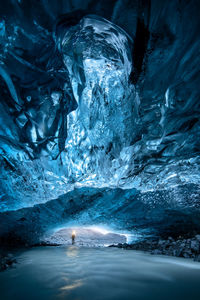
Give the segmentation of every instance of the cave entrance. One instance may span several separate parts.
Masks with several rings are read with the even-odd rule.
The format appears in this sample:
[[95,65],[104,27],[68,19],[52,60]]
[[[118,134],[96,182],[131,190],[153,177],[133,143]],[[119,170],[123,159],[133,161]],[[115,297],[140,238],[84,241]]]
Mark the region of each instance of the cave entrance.
[[67,245],[74,244],[78,246],[85,246],[89,247],[102,246],[107,246],[112,244],[125,243],[127,242],[128,238],[128,234],[118,233],[111,230],[96,226],[75,226],[71,227],[66,227],[58,229],[52,234],[45,238],[45,242],[52,244]]

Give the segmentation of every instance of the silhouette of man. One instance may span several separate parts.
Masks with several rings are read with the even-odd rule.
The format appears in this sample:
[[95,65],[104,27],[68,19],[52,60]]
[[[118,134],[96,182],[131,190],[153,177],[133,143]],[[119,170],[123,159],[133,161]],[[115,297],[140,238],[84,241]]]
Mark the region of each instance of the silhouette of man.
[[75,244],[75,237],[76,235],[74,230],[72,233],[71,239],[72,237],[72,245]]

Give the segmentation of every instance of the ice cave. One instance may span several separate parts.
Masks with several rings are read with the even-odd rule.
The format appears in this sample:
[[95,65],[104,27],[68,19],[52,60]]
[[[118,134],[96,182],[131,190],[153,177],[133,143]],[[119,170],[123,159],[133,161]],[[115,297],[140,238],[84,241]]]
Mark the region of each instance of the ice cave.
[[0,0],[0,229],[0,300],[54,300],[58,299],[79,300],[168,300],[200,300],[200,90],[200,0]]

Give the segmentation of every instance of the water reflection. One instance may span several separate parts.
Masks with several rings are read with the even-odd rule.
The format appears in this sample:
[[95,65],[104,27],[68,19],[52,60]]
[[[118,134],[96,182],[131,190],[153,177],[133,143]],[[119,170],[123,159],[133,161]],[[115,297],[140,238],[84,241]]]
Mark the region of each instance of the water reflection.
[[71,258],[74,257],[78,257],[79,252],[79,248],[77,246],[71,245],[73,246],[68,246],[67,248],[66,255]]
[[167,300],[171,299],[182,300],[199,300],[200,290],[200,263],[193,262],[192,260],[171,257],[155,256],[135,251],[126,251],[122,249],[112,248],[94,248],[78,247],[74,245],[66,247],[52,247],[36,248],[28,250],[19,257],[20,264],[17,264],[16,269],[12,269],[0,273],[0,298],[3,300],[10,300],[17,299],[21,300],[30,299],[54,300],[58,299],[63,300],[120,300],[124,299],[129,300]]
[[59,289],[62,290],[66,291],[74,289],[83,285],[83,280],[79,279],[81,280],[76,280],[72,283],[64,286]]
[[78,279],[78,280],[71,281],[65,285],[60,288],[60,293],[58,294],[58,298],[61,299],[68,299],[65,297],[69,297],[70,293],[75,292],[76,292],[76,288],[77,289],[82,286],[83,286],[83,281],[82,279]]

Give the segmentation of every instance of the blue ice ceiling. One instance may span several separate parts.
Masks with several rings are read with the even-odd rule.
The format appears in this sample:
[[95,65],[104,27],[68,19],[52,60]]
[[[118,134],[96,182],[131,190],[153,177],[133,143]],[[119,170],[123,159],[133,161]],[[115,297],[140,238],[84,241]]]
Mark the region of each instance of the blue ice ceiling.
[[[1,94],[0,109],[0,158],[1,162],[0,201],[0,209],[4,211],[27,207],[54,199],[71,190],[82,187],[136,189],[143,193],[153,191],[176,188],[186,184],[194,184],[198,190],[199,181],[200,121],[199,123],[200,107],[199,94],[200,90],[199,57],[200,42],[198,36],[200,26],[198,1],[85,1],[10,1],[1,4],[0,35],[0,90]],[[183,197],[177,197],[177,202],[184,202]]]

